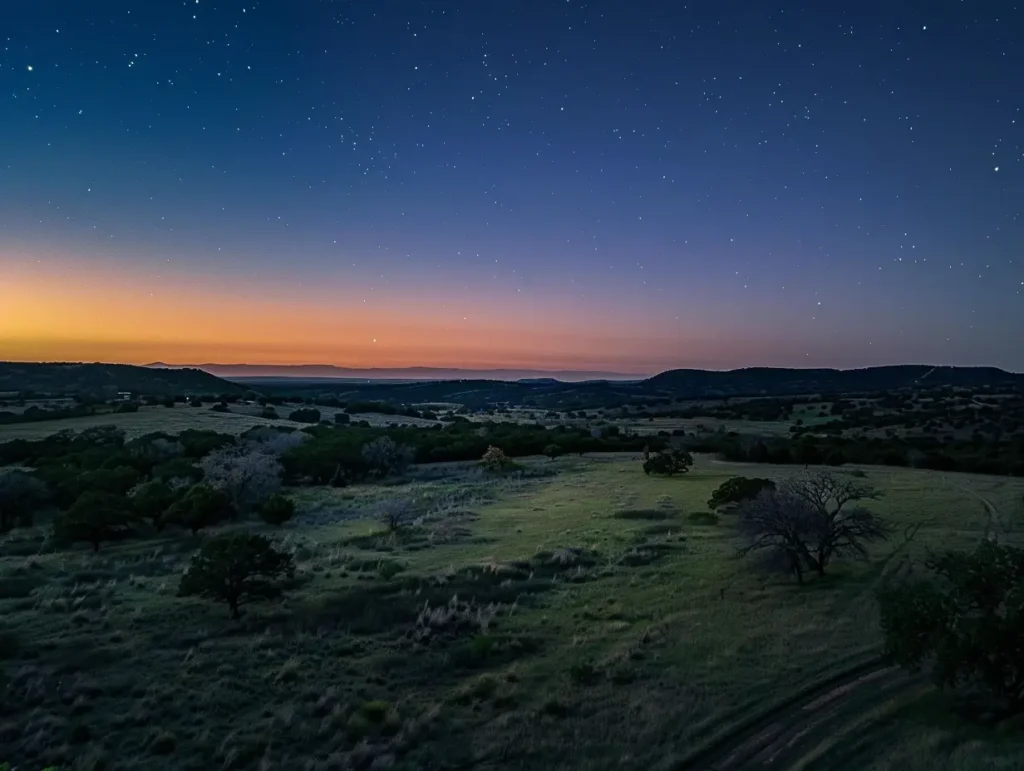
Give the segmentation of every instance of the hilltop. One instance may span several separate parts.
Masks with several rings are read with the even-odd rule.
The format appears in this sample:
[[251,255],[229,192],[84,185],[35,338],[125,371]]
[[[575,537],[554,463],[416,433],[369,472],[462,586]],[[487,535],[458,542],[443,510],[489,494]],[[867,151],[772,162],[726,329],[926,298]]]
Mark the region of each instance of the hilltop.
[[239,393],[245,390],[243,386],[222,379],[198,369],[157,369],[121,364],[91,363],[48,363],[0,362],[0,392],[33,392],[54,395],[90,394],[111,395],[126,391],[153,395],[168,394],[216,394]]

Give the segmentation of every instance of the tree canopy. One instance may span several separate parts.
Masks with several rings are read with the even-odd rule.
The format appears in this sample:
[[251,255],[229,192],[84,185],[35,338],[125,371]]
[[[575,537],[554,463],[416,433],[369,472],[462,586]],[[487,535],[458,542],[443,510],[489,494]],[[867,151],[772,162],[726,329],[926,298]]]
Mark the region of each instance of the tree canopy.
[[199,596],[223,601],[228,605],[232,618],[240,617],[240,606],[256,601],[274,598],[281,594],[280,579],[293,575],[295,567],[292,556],[275,548],[270,540],[260,534],[234,533],[214,536],[205,541],[200,549],[192,558],[181,580],[178,596]]

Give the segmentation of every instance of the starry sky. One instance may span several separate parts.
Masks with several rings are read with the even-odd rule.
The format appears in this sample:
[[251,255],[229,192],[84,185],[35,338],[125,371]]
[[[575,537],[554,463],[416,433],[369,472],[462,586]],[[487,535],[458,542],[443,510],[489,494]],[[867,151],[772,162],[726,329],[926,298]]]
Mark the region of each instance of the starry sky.
[[994,365],[1024,371],[1024,10],[1010,2],[850,2],[603,0],[37,0],[0,6],[0,359],[298,363],[377,366],[585,368],[644,374],[675,367],[852,366],[899,363]]

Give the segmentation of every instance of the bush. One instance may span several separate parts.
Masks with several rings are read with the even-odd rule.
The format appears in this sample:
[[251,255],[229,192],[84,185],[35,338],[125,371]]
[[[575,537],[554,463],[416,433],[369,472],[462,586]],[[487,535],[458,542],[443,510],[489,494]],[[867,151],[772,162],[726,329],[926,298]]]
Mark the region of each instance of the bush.
[[68,511],[62,512],[55,519],[53,529],[54,538],[58,543],[69,544],[84,541],[90,543],[94,550],[98,552],[101,542],[116,540],[125,537],[136,520],[136,515],[127,498],[123,496],[103,492],[87,491],[80,496]]
[[4,472],[0,469],[0,533],[6,532],[19,525],[25,527],[32,525],[34,512],[49,498],[49,492],[45,484],[29,474],[19,471]]
[[347,425],[351,423],[351,417],[347,413],[343,412],[337,412],[334,416],[334,423],[337,425]]
[[234,511],[244,515],[262,505],[280,488],[283,467],[268,446],[248,444],[227,446],[211,452],[201,462],[205,480],[209,485],[226,493],[230,498]]
[[295,513],[295,504],[291,500],[280,494],[275,494],[264,503],[260,509],[260,518],[268,524],[279,526],[292,519]]
[[233,512],[231,501],[226,493],[206,485],[195,485],[169,508],[164,517],[166,522],[188,529],[195,535],[199,530],[212,526],[225,520],[232,516]]
[[378,511],[378,518],[389,532],[397,532],[411,523],[415,516],[414,510],[407,501],[395,499],[380,503]]
[[210,407],[211,411],[221,413],[225,413],[229,412],[229,408],[226,402],[219,402]]
[[940,687],[969,687],[983,690],[1014,712],[1024,711],[1024,670],[1020,665],[1020,653],[1024,645],[1024,549],[996,544],[986,540],[972,553],[948,552],[927,562],[931,577],[914,579],[879,592],[881,619],[887,652],[898,664],[913,671],[930,665],[933,678]]
[[756,498],[762,490],[775,489],[775,484],[771,479],[759,478],[733,477],[720,485],[713,493],[708,502],[709,508],[713,510],[731,504],[737,504],[750,499]]
[[690,453],[684,449],[667,448],[666,450],[652,454],[644,461],[643,468],[645,474],[650,475],[672,476],[678,473],[686,473],[693,464],[693,459]]
[[321,419],[321,414],[319,410],[315,408],[301,408],[292,411],[289,415],[289,419],[295,422],[299,422],[313,424],[319,423]]
[[164,517],[175,501],[177,496],[169,484],[160,480],[154,480],[137,487],[131,496],[131,501],[136,513],[140,517],[150,521],[156,530],[161,531],[165,525]]
[[481,465],[486,471],[497,472],[507,469],[511,462],[502,449],[495,446],[489,446],[481,460]]
[[365,445],[362,450],[362,454],[372,474],[381,478],[393,475],[403,475],[413,460],[415,453],[411,447],[397,444],[391,437],[383,436]]
[[237,533],[210,537],[192,558],[181,580],[178,596],[197,596],[223,601],[228,605],[232,618],[240,618],[240,605],[278,597],[281,593],[279,581],[294,574],[294,560],[290,554],[276,550],[270,540],[260,535]]
[[264,407],[261,413],[261,417],[265,419],[279,419],[279,415],[276,409],[273,407],[267,406],[269,407]]

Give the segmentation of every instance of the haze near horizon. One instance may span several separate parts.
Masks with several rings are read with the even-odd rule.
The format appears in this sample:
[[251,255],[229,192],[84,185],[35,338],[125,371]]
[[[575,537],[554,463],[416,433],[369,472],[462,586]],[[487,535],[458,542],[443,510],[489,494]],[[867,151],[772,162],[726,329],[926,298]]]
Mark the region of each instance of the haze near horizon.
[[1024,80],[1019,15],[960,3],[935,17],[916,4],[871,2],[807,8],[751,2],[686,7],[650,1],[508,5],[450,2],[289,6],[236,0],[178,4],[55,1],[0,10],[7,41],[0,57],[7,162],[0,172],[0,359],[45,361],[323,363],[346,367],[578,370],[648,375],[671,368],[852,367],[920,362],[1024,369],[1022,118],[1016,85]]

